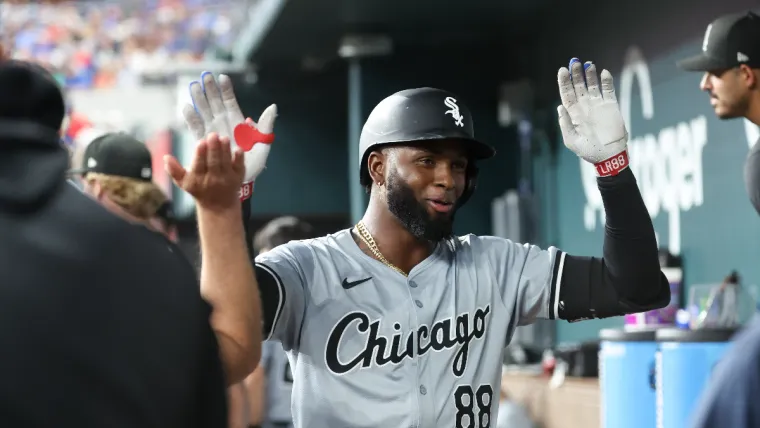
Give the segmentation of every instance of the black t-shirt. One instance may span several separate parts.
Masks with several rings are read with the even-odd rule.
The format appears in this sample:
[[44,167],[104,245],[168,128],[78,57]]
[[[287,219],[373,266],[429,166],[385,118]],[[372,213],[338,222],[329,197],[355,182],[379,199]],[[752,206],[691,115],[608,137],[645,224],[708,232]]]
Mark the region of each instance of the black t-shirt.
[[68,183],[43,209],[31,214],[11,214],[0,212],[0,350],[0,427],[107,427],[111,428],[226,427],[227,415],[224,377],[215,336],[209,324],[210,306],[202,300],[194,270],[179,249],[163,237],[141,226],[129,224],[111,214]]
[[744,172],[745,187],[750,201],[760,215],[760,140],[758,140],[750,150],[745,161]]

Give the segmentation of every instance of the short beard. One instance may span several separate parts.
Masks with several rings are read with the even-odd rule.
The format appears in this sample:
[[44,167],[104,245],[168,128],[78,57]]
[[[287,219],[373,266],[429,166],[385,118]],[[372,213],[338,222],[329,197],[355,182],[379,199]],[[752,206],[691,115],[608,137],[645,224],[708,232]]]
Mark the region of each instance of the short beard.
[[425,206],[417,200],[412,189],[407,186],[395,173],[395,171],[391,171],[386,182],[386,197],[389,210],[414,237],[420,240],[435,242],[448,239],[453,236],[454,211],[449,216],[431,217]]
[[739,97],[732,103],[728,105],[724,104],[725,110],[727,110],[720,114],[715,114],[722,120],[726,120],[740,118],[745,117],[749,109],[750,105],[750,96],[745,94],[745,95]]

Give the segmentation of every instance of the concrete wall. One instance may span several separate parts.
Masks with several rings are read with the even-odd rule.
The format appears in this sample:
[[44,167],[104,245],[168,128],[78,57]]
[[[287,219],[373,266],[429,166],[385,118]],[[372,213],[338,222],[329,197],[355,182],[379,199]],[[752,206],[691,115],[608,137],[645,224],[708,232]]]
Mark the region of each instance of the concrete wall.
[[[758,129],[742,120],[720,121],[713,114],[707,96],[697,88],[701,74],[681,72],[675,65],[676,60],[699,52],[705,26],[719,14],[756,6],[756,2],[741,0],[714,2],[700,0],[687,2],[614,2],[589,8],[592,12],[568,9],[554,15],[564,17],[566,21],[549,23],[532,50],[542,52],[533,61],[542,81],[556,81],[556,69],[574,56],[595,62],[598,66],[610,69],[616,79],[617,94],[631,134],[630,152],[632,165],[658,234],[659,243],[684,257],[687,284],[716,283],[736,267],[747,284],[760,284],[760,224],[746,197],[742,177],[743,162],[749,146],[758,137]],[[548,216],[556,220],[550,231],[552,241],[569,252],[586,255],[601,255],[603,236],[601,201],[591,168],[563,147],[557,153],[551,173],[557,200]],[[564,342],[595,338],[600,327],[622,325],[622,319],[618,318],[572,324],[561,321],[558,326],[558,340]],[[557,104],[556,84],[544,86],[544,98]]]

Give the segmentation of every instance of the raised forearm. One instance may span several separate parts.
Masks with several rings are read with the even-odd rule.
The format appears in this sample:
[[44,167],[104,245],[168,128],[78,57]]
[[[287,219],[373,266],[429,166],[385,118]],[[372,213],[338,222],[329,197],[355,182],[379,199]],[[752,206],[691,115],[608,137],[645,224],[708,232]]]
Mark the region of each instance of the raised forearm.
[[606,214],[606,221],[604,247],[604,260],[611,282],[615,285],[620,298],[636,304],[646,305],[663,300],[663,288],[669,290],[660,270],[657,245],[653,225],[637,185],[635,177],[630,169],[626,169],[617,176],[598,178],[598,185],[601,192]]
[[239,382],[254,370],[260,358],[262,337],[261,314],[258,286],[249,257],[245,236],[241,210],[239,206],[223,211],[209,211],[199,207],[197,214],[202,256],[201,281],[201,295],[214,307],[211,323],[217,335],[223,359],[227,372],[227,380],[230,385]]
[[670,289],[667,281],[660,269],[657,246],[653,227],[632,172],[626,168],[618,176],[599,178],[598,183],[605,207],[606,219],[603,258],[566,256],[562,272],[559,317],[572,321],[590,318],[603,318],[665,307],[670,299]]

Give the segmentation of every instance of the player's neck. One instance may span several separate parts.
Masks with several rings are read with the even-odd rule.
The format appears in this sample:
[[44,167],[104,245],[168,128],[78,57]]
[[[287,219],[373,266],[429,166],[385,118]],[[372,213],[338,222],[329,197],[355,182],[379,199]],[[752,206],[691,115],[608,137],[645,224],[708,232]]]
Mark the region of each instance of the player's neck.
[[755,90],[754,97],[750,102],[748,110],[745,118],[756,125],[760,126],[760,92]]
[[413,236],[390,211],[370,203],[368,208],[362,220],[373,238],[383,256],[391,263],[407,273],[415,266],[427,258],[435,248],[434,244],[426,240],[420,240]]

